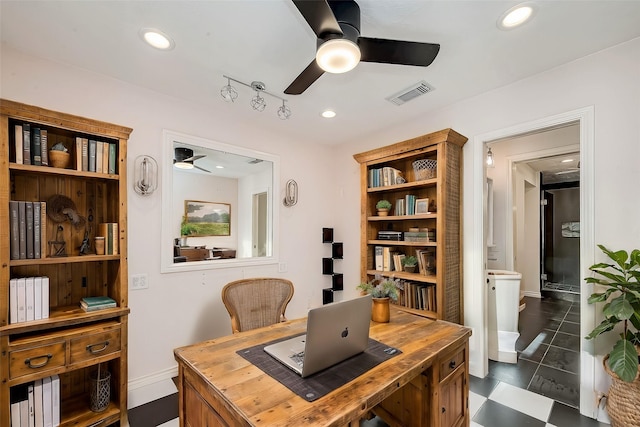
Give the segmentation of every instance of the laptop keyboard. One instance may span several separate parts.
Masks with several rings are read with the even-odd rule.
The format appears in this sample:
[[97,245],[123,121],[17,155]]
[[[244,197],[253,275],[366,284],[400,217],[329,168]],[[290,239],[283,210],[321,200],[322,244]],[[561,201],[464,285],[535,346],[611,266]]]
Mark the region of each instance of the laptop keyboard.
[[302,368],[304,359],[304,351],[301,351],[301,352],[293,354],[294,355],[288,356],[301,368]]

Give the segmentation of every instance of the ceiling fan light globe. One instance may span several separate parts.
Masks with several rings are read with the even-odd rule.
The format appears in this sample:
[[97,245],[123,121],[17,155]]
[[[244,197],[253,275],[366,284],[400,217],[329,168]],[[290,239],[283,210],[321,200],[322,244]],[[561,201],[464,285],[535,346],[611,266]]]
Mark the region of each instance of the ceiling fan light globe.
[[359,47],[353,41],[346,39],[333,39],[325,42],[317,49],[316,57],[316,61],[319,67],[325,71],[331,73],[342,73],[347,72],[356,67],[360,60],[361,56]]
[[194,167],[195,166],[191,163],[187,162],[178,162],[174,163],[174,165],[176,168],[183,169],[193,169]]

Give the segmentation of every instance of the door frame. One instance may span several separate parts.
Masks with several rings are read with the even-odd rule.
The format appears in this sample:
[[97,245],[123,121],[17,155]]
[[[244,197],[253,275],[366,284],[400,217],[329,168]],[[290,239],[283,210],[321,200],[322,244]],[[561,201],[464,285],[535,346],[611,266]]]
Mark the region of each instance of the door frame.
[[[595,254],[594,194],[595,182],[594,105],[551,116],[482,134],[476,135],[473,139],[471,158],[472,168],[469,186],[473,195],[472,210],[469,216],[471,220],[465,228],[465,235],[469,236],[470,250],[465,251],[464,281],[465,285],[465,301],[483,301],[483,304],[464,305],[474,309],[464,314],[473,330],[476,348],[469,365],[474,376],[485,377],[488,372],[487,322],[485,274],[487,255],[484,232],[485,216],[484,208],[486,171],[484,162],[486,143],[500,139],[523,135],[578,121],[580,130],[580,160],[581,164],[580,177],[580,212],[581,232],[580,255],[580,271],[581,283],[589,273],[588,267],[594,264]],[[581,336],[580,347],[580,414],[597,419],[597,392],[595,388],[596,371],[598,364],[594,343],[583,338],[596,326],[596,311],[587,301],[590,289],[586,284],[581,295],[580,332]]]

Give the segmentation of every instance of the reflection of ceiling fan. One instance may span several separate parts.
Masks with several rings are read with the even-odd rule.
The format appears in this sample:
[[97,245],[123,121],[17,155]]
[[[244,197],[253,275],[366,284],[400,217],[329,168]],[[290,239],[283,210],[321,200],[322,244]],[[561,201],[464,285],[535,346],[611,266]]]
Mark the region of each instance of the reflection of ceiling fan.
[[359,61],[418,66],[427,66],[431,64],[439,52],[439,44],[360,37],[360,9],[356,1],[314,0],[292,0],[317,37],[317,50],[316,57],[289,86],[284,92],[293,95],[301,94],[325,72],[340,73],[353,69]]
[[191,169],[196,168],[205,172],[211,173],[210,171],[200,167],[194,164],[194,161],[203,158],[207,156],[203,155],[194,155],[193,149],[179,147],[175,149],[174,166],[181,169]]
[[556,172],[555,171],[555,175],[560,175],[569,174],[580,171],[580,162],[578,162],[577,165],[577,167],[573,168],[569,168]]

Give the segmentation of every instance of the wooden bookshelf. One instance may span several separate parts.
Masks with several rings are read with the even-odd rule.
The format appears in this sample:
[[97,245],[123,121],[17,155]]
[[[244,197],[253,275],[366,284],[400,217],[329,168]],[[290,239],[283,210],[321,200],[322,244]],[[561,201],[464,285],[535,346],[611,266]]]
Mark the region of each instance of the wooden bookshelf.
[[[402,298],[398,303],[403,309],[427,317],[462,323],[463,319],[461,231],[462,148],[467,138],[450,129],[440,131],[354,155],[361,167],[361,281],[369,281],[378,275],[400,279],[406,283]],[[435,263],[430,263],[428,269],[411,273],[402,271],[384,270],[385,266],[376,265],[376,247],[388,248],[387,252],[418,256],[421,251],[432,251],[435,256]],[[420,231],[428,230],[436,237],[427,241],[387,240],[379,239],[378,231],[396,231],[405,233],[416,229]],[[411,202],[410,195],[415,199],[429,199],[429,213],[418,213],[410,209]],[[375,206],[381,198],[390,201],[393,206],[389,216],[377,216]],[[416,160],[436,161],[437,166],[431,175],[422,170],[413,168]],[[429,301],[416,293],[425,294],[429,293]],[[405,201],[401,207],[399,200]]]
[[[60,425],[127,425],[127,340],[128,334],[127,201],[126,154],[130,128],[6,100],[0,100],[0,265],[0,426],[10,425],[10,389],[57,374],[60,379]],[[10,201],[47,202],[53,196],[63,196],[73,201],[82,221],[73,224],[69,221],[58,222],[46,215],[43,234],[46,244],[41,246],[40,258],[15,259],[11,252]],[[69,151],[70,161],[66,168],[23,163],[17,155],[15,127],[25,124],[48,131],[48,147],[62,142]],[[17,322],[11,322],[10,280],[23,277],[49,277],[48,317]],[[76,167],[76,142],[80,137],[115,145],[115,173],[82,171]],[[102,412],[91,412],[89,402],[90,375],[98,366],[111,372],[111,390],[109,406]],[[95,255],[93,241],[102,222],[117,222],[119,227],[117,255]],[[117,302],[118,307],[86,313],[78,305],[84,296],[109,296]],[[54,256],[48,241],[64,241],[65,256]],[[89,250],[80,251],[84,239],[89,241]]]

